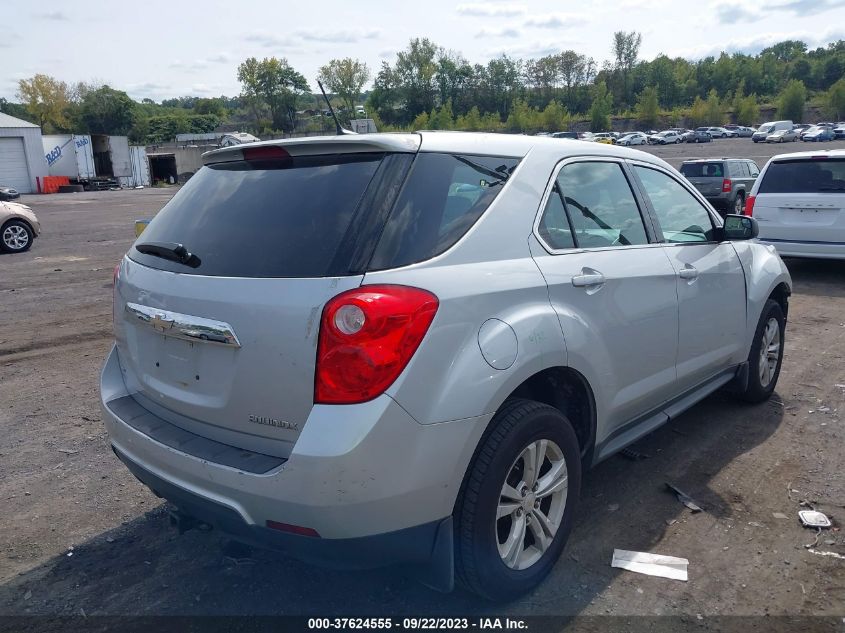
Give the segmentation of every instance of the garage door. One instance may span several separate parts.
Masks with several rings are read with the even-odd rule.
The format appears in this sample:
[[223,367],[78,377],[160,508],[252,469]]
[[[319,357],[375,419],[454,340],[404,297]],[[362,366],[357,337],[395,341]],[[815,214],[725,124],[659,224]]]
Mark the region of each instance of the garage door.
[[12,187],[23,193],[31,193],[31,186],[24,148],[23,139],[19,137],[0,137],[0,185]]

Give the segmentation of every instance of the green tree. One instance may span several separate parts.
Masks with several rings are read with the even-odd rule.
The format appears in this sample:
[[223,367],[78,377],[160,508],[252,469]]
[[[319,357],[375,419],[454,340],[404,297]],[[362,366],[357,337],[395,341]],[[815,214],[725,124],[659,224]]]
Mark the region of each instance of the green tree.
[[429,120],[429,115],[427,112],[423,112],[416,116],[411,126],[413,130],[423,130],[430,129]]
[[478,131],[482,130],[482,122],[479,110],[477,106],[473,106],[464,118],[464,124],[463,129],[470,131]]
[[497,113],[491,112],[487,112],[481,117],[480,130],[486,132],[494,132],[502,129],[502,122],[500,117]]
[[612,106],[612,96],[609,92],[605,82],[601,80],[595,87],[594,97],[589,112],[591,131],[596,132],[607,131],[610,127],[610,117]]
[[113,89],[107,85],[85,92],[79,107],[79,118],[82,125],[88,133],[96,133],[116,135],[127,135],[134,122],[134,111],[137,105],[125,92]]
[[454,129],[455,123],[453,112],[451,99],[448,99],[445,104],[435,111],[433,113],[430,123],[433,129],[444,130],[449,130]]
[[715,88],[714,88],[709,91],[707,99],[705,103],[705,112],[706,124],[713,126],[719,126],[723,124],[725,119],[723,108]]
[[333,59],[327,64],[321,67],[319,71],[319,79],[342,101],[345,111],[349,118],[355,118],[355,103],[359,100],[362,88],[369,81],[371,74],[367,64],[356,59],[348,58]]
[[296,120],[295,115],[297,98],[309,89],[306,79],[290,65],[285,58],[265,58],[260,62],[252,56],[239,65],[237,76],[243,87],[244,95],[247,99],[253,101],[253,108],[256,100],[262,101],[270,110],[273,129],[290,131],[294,129]]
[[36,74],[32,78],[18,80],[18,97],[23,103],[28,113],[42,128],[45,133],[69,130],[70,122],[67,115],[72,99],[71,90],[66,83],[44,74]]
[[807,93],[806,88],[803,82],[799,80],[790,80],[780,95],[778,102],[778,115],[780,118],[799,122],[803,120],[804,108],[807,97]]
[[636,64],[640,46],[642,41],[642,37],[640,33],[634,31],[630,32],[619,31],[614,33],[613,39],[612,50],[614,57],[614,70],[621,74],[622,81],[621,92],[618,96],[618,100],[621,105],[626,108],[629,104],[629,80],[631,72]]
[[199,98],[194,104],[193,110],[195,114],[202,115],[214,115],[221,118],[226,116],[226,109],[221,98]]
[[736,122],[742,125],[752,125],[759,119],[760,113],[759,107],[757,103],[757,98],[755,94],[743,96],[738,92],[739,98],[735,98],[734,106]]
[[554,132],[562,130],[568,127],[569,120],[569,116],[566,108],[553,99],[540,114],[541,123],[543,128],[549,132]]
[[690,125],[694,127],[701,126],[708,124],[708,120],[707,107],[705,101],[700,96],[696,96],[692,105],[689,111],[689,115]]
[[654,127],[658,124],[660,110],[657,89],[653,86],[647,86],[639,95],[637,99],[637,119],[646,127]]
[[435,76],[437,69],[436,58],[441,48],[427,38],[417,38],[411,40],[407,49],[399,52],[393,73],[400,86],[400,99],[404,101],[409,116],[415,116],[421,112],[428,111],[434,108],[437,91]]
[[825,97],[827,113],[834,120],[840,120],[845,119],[845,77],[834,83],[828,91]]

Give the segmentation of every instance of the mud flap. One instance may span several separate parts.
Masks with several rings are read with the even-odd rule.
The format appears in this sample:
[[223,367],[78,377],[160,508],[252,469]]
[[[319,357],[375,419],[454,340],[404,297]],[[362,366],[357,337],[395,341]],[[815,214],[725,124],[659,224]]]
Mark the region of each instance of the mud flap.
[[736,373],[733,379],[725,385],[724,389],[729,393],[736,394],[742,394],[747,390],[749,378],[749,362],[745,361],[738,366]]
[[418,581],[432,589],[444,593],[453,592],[455,581],[454,563],[453,520],[451,515],[441,521],[437,529],[429,563],[425,565],[415,565],[407,567],[409,574]]

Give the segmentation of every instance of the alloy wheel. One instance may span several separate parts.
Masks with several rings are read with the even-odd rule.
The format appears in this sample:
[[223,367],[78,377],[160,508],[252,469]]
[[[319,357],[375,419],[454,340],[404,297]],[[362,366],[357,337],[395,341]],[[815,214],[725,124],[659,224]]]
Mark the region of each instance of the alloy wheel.
[[563,452],[553,440],[541,439],[532,442],[524,448],[511,467],[501,489],[495,524],[499,554],[503,562],[511,569],[524,570],[537,563],[551,545],[562,521],[568,493],[568,472]]
[[2,236],[3,242],[9,250],[18,251],[23,249],[28,245],[30,237],[26,229],[22,226],[15,224],[13,224],[5,228]]
[[774,378],[780,358],[780,349],[781,345],[780,328],[778,321],[773,317],[769,318],[763,331],[760,351],[759,370],[760,384],[763,389],[767,388]]

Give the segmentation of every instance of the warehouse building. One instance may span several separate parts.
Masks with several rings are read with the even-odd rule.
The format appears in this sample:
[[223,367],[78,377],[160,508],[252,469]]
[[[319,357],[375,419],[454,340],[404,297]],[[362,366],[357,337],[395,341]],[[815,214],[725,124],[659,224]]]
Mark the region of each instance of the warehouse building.
[[39,126],[0,112],[0,186],[12,187],[22,193],[33,193],[38,191],[38,184],[36,178],[42,178],[48,175],[48,169],[43,150],[41,130]]

